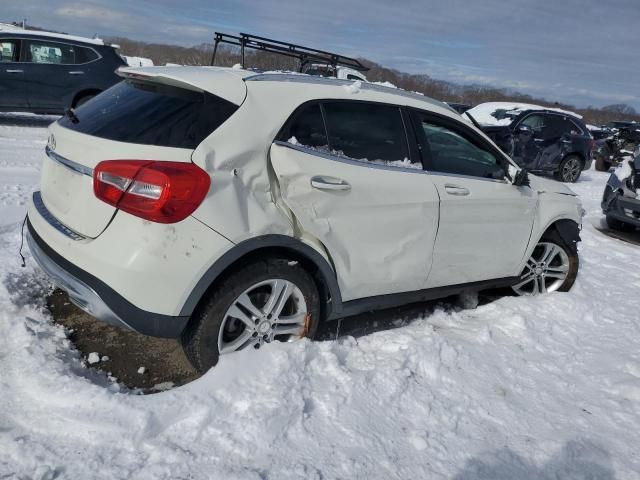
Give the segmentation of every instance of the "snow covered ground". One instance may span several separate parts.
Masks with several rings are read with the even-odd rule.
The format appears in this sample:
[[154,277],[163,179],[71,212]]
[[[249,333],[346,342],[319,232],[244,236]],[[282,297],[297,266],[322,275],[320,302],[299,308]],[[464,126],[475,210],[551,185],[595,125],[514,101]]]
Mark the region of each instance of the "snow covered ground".
[[224,358],[217,368],[189,385],[153,395],[133,395],[81,363],[80,357],[42,305],[48,284],[31,261],[21,269],[18,254],[21,222],[29,192],[35,188],[47,134],[41,117],[0,115],[0,478],[69,479],[303,478],[434,479],[632,479],[640,476],[640,294],[640,248],[601,235],[591,224],[600,218],[599,201],[607,174],[588,171],[575,187],[588,211],[582,236],[580,273],[573,291],[531,299],[507,297],[481,307],[458,311],[440,310],[405,327],[356,339],[271,345]]

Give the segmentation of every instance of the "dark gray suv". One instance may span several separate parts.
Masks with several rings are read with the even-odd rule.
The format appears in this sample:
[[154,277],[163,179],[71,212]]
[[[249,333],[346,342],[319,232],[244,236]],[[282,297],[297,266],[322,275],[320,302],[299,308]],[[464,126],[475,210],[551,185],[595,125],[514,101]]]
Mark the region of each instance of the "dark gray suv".
[[592,152],[595,147],[595,142],[582,118],[570,112],[540,106],[502,102],[493,102],[479,105],[465,113],[479,122],[482,130],[506,153],[520,166],[535,174],[552,175],[558,180],[564,182],[576,182],[582,171],[590,168],[592,161]]
[[76,107],[121,80],[115,73],[116,69],[126,64],[113,46],[106,44],[101,40],[78,37],[68,35],[16,29],[17,30],[0,30],[0,111],[25,111],[39,113],[62,114],[68,107]]

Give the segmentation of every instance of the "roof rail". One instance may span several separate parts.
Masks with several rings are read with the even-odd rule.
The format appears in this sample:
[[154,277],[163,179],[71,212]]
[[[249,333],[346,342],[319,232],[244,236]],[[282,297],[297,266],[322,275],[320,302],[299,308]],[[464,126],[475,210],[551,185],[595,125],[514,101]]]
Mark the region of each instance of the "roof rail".
[[219,32],[215,32],[214,47],[211,62],[212,67],[215,63],[217,50],[220,43],[238,46],[241,48],[241,65],[245,69],[245,48],[251,48],[252,49],[300,59],[300,73],[309,63],[316,62],[335,67],[342,66],[354,69],[361,72],[370,70],[357,59],[325,51],[244,33],[237,35],[232,35]]

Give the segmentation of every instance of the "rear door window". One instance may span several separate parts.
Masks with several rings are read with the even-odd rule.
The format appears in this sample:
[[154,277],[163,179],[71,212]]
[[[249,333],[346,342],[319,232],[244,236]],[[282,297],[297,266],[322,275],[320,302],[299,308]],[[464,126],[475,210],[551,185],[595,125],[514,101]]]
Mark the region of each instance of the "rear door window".
[[0,63],[9,62],[18,62],[18,40],[10,40],[0,39]]
[[328,150],[328,143],[324,123],[320,106],[318,103],[309,103],[300,107],[292,116],[279,136],[279,140],[286,141],[293,144],[298,144],[303,146]]
[[75,52],[73,46],[67,44],[42,41],[29,41],[27,44],[27,61],[32,63],[43,64],[75,64]]
[[407,137],[400,109],[398,106],[360,102],[325,102],[323,106],[328,135],[330,150],[335,154],[357,160],[378,163],[382,162],[394,166],[417,168],[423,168],[418,159],[410,160]]
[[238,106],[212,94],[153,83],[126,80],[112,87],[79,108],[75,112],[76,119],[66,116],[59,120],[60,125],[75,131],[102,138],[122,142],[170,147],[194,149],[233,114],[237,110]]

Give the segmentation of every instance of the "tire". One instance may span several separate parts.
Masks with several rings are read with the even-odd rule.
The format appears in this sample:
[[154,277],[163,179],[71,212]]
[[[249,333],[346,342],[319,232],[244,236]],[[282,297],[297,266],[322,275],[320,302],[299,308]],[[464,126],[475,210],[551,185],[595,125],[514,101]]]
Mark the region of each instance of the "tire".
[[[185,354],[196,370],[203,373],[217,364],[220,355],[247,348],[259,348],[264,344],[276,340],[292,341],[304,337],[313,338],[320,322],[321,309],[319,293],[313,278],[299,263],[284,259],[273,258],[249,264],[225,278],[195,312],[181,338]],[[273,317],[266,312],[278,313],[276,305],[281,302],[274,300],[274,309],[268,309],[269,300],[277,298],[273,293],[285,285],[284,293],[291,292],[277,317]],[[302,320],[292,324],[294,318]],[[255,307],[252,315],[250,307]],[[285,328],[287,333],[281,333]]]
[[554,175],[557,180],[566,183],[575,183],[579,178],[584,165],[581,158],[576,155],[569,155],[563,159]]
[[607,225],[610,229],[623,232],[632,232],[636,229],[634,226],[628,223],[619,220],[614,218],[607,215],[606,220]]
[[[567,244],[554,228],[544,234],[534,249],[518,281],[512,288],[517,295],[528,296],[558,291],[563,292],[569,291],[575,282],[579,268],[579,259],[576,247]],[[551,246],[559,250],[545,262],[543,262],[545,252],[550,252]]]
[[89,94],[81,97],[76,101],[74,108],[77,108],[81,106],[87,102],[88,101],[95,97],[95,95],[93,94]]
[[604,160],[603,156],[599,155],[596,160],[595,163],[595,169],[598,171],[604,172],[608,172],[611,167],[611,163]]

